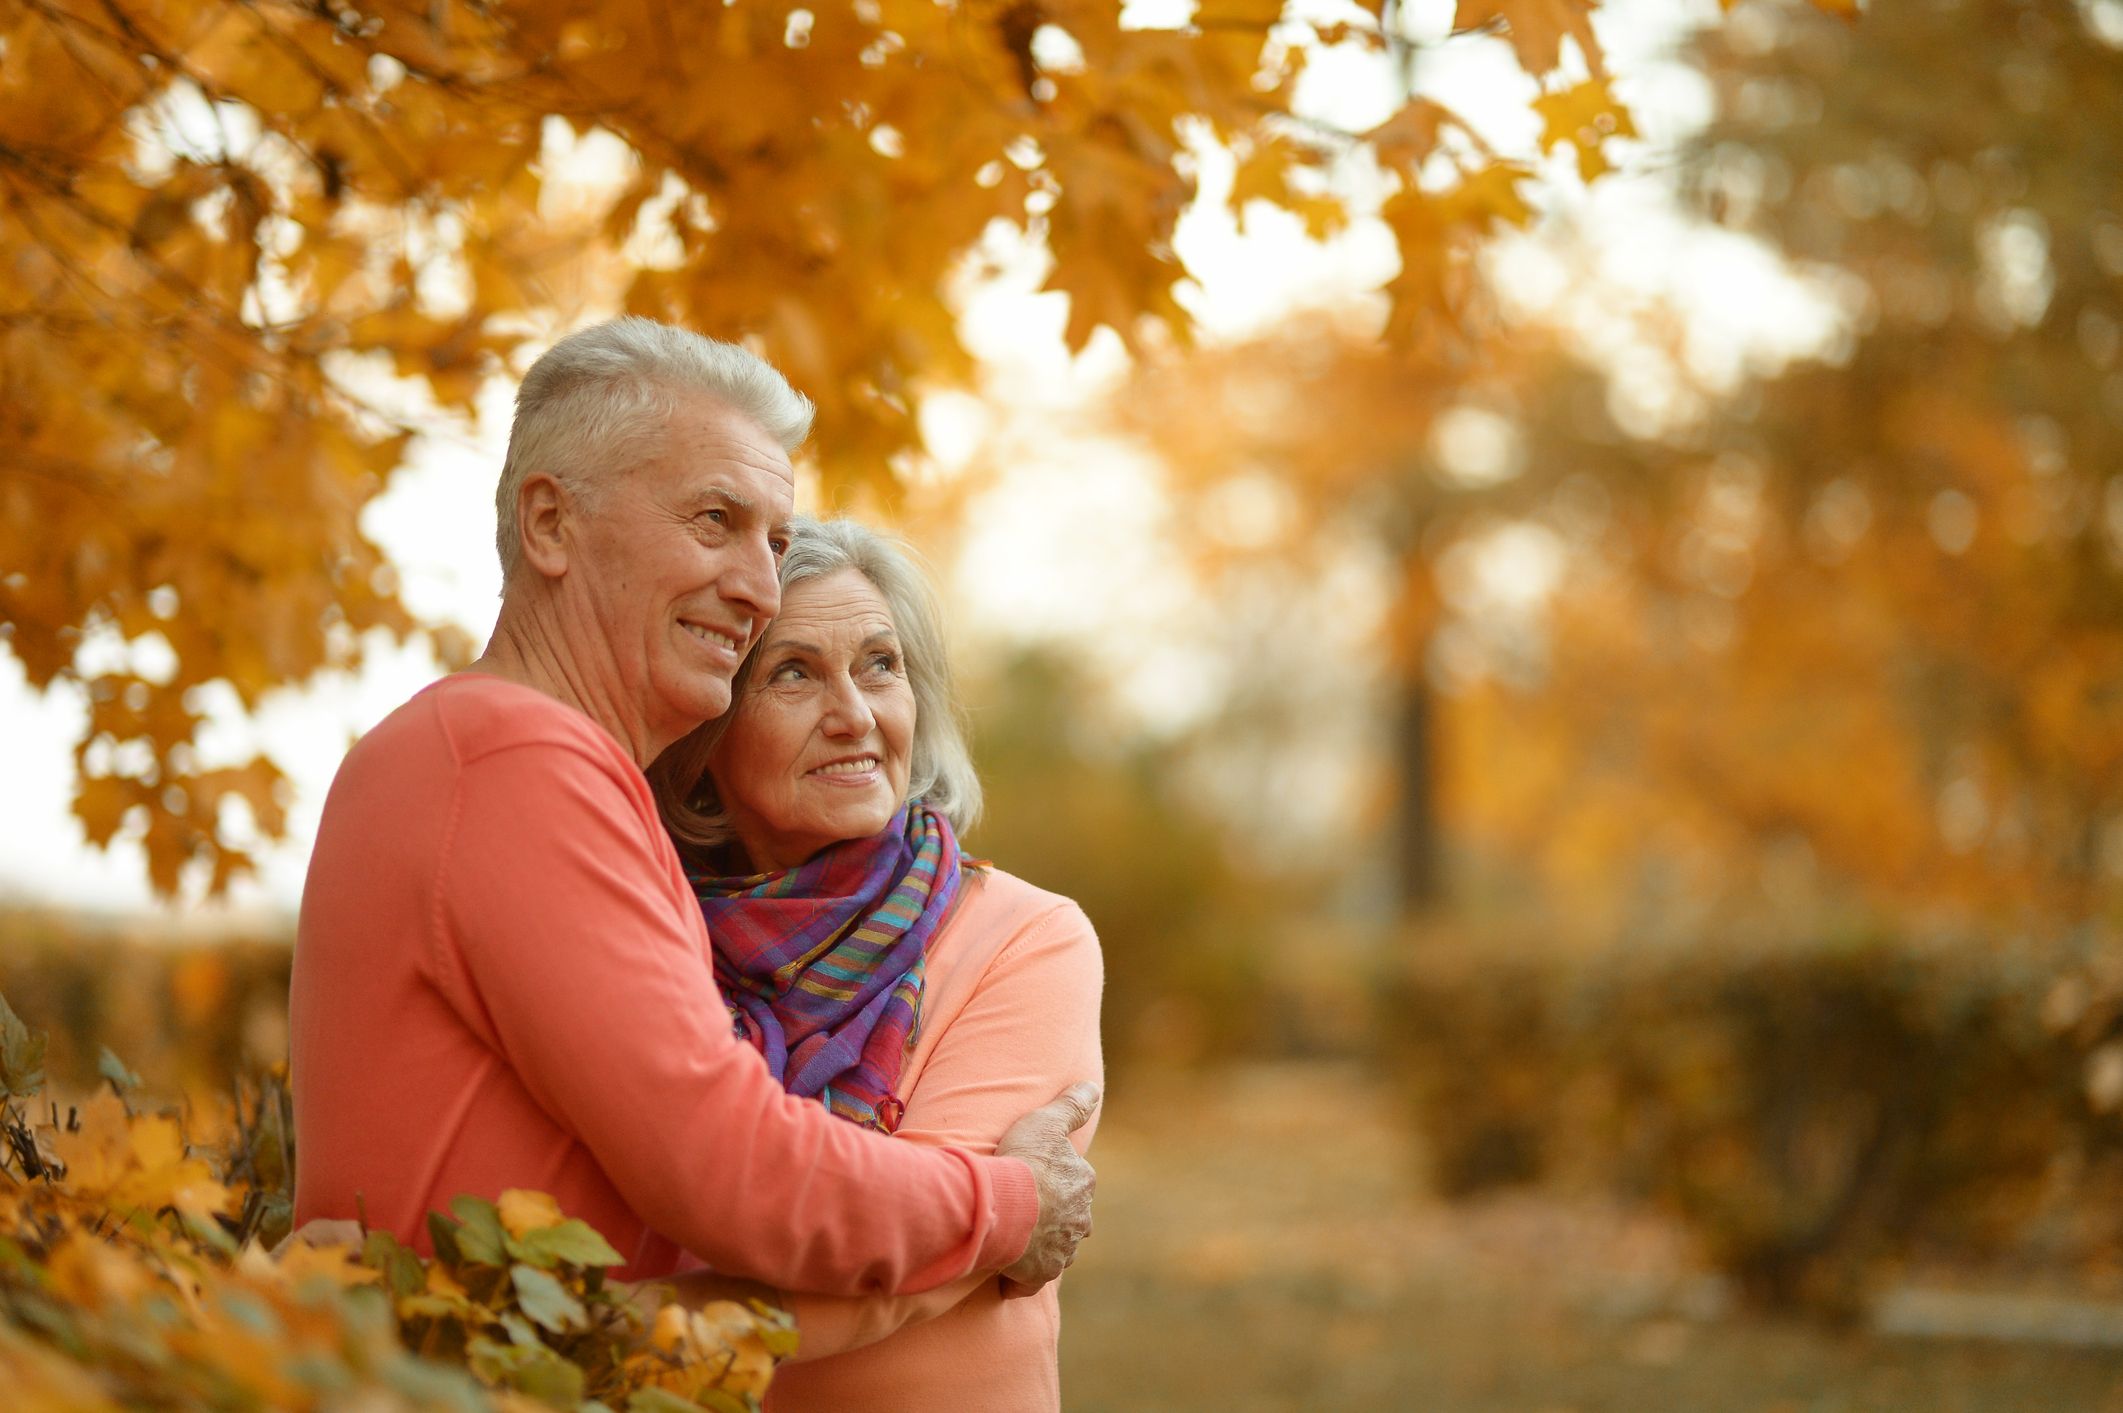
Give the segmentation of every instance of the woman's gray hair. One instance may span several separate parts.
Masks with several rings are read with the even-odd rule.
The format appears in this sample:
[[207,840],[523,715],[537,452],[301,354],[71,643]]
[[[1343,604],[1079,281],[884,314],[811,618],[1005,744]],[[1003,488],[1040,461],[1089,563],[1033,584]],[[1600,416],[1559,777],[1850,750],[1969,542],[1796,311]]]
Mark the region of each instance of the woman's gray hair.
[[510,440],[496,494],[497,545],[505,580],[515,573],[520,555],[517,500],[524,481],[533,471],[551,474],[587,505],[595,506],[603,486],[614,473],[653,455],[668,420],[686,394],[706,394],[756,422],[790,453],[808,437],[814,405],[765,360],[737,345],[643,318],[630,316],[584,328],[562,338],[535,361],[519,387]]
[[[792,521],[778,576],[784,596],[796,584],[850,568],[860,573],[883,597],[892,620],[916,705],[907,800],[920,800],[949,820],[960,835],[971,829],[981,813],[982,788],[969,751],[964,711],[955,692],[939,607],[912,549],[851,519],[816,520],[800,517]],[[757,655],[756,644],[733,678],[730,711],[706,723],[666,750],[648,770],[665,826],[682,851],[705,852],[729,843],[735,836],[707,769],[708,759],[744,697]]]

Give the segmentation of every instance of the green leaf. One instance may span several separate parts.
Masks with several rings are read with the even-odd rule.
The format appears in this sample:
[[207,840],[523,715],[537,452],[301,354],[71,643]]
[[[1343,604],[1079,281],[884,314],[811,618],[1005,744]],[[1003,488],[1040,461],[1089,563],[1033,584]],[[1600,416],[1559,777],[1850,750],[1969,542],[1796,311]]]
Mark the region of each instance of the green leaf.
[[758,1405],[752,1400],[721,1389],[709,1388],[700,1391],[697,1402],[711,1413],[757,1413]]
[[106,1046],[101,1049],[98,1066],[99,1074],[111,1083],[115,1089],[121,1093],[140,1088],[142,1084],[140,1077],[130,1069]]
[[587,1323],[587,1312],[579,1301],[553,1276],[528,1265],[517,1264],[510,1270],[519,1305],[526,1315],[543,1327],[556,1333],[564,1333]]
[[440,1213],[431,1211],[427,1216],[427,1226],[436,1260],[440,1261],[446,1268],[453,1269],[463,1264],[464,1259],[456,1236],[463,1229],[461,1224]]
[[405,1357],[389,1361],[382,1371],[382,1378],[393,1390],[422,1409],[451,1409],[463,1413],[486,1413],[490,1403],[478,1385],[461,1370],[419,1358]]
[[39,1092],[44,1084],[43,1066],[47,1039],[43,1033],[33,1035],[6,1002],[4,996],[0,996],[0,1094],[12,1097],[28,1097]]
[[579,1267],[621,1266],[625,1261],[596,1230],[581,1220],[570,1219],[555,1226],[537,1229],[508,1239],[508,1250],[520,1259],[543,1270],[564,1262]]
[[512,1310],[499,1315],[498,1322],[509,1337],[511,1344],[524,1348],[540,1346],[544,1343],[533,1326],[521,1315]]
[[464,1262],[500,1267],[510,1265],[505,1232],[493,1203],[467,1194],[452,1199],[451,1209],[462,1224],[455,1233],[456,1244]]
[[424,1292],[426,1283],[425,1270],[417,1254],[397,1241],[392,1233],[380,1229],[369,1231],[362,1249],[362,1263],[381,1272],[393,1295],[402,1299]]
[[474,1339],[467,1347],[468,1360],[475,1374],[490,1383],[505,1385],[557,1408],[574,1410],[581,1401],[586,1381],[583,1370],[542,1345],[532,1348],[501,1344],[483,1337]]
[[630,1394],[626,1407],[628,1413],[700,1413],[701,1405],[660,1388],[646,1388]]

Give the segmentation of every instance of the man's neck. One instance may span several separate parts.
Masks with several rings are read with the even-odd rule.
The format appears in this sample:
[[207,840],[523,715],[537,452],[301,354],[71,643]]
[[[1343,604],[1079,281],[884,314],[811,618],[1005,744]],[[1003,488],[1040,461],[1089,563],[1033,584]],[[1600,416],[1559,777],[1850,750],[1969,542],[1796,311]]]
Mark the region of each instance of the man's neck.
[[660,753],[639,713],[623,710],[617,675],[602,644],[585,651],[576,650],[573,640],[582,635],[564,632],[562,606],[552,602],[526,603],[506,595],[493,635],[481,656],[465,669],[530,687],[584,713],[606,730],[643,769]]

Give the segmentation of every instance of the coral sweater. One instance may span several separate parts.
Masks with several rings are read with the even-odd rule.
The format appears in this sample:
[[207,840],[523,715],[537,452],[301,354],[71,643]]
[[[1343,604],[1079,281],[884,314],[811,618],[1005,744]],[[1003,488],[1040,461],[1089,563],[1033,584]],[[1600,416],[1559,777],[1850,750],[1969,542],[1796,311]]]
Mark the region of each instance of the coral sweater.
[[[906,1109],[899,1139],[989,1153],[1010,1122],[1076,1080],[1103,1080],[1099,1035],[1102,964],[1096,935],[1076,904],[999,871],[969,872],[957,908],[928,947],[921,1023],[902,1078]],[[800,1296],[794,1303],[801,1339],[797,1361],[780,1369],[765,1400],[769,1413],[957,1409],[996,1413],[1054,1413],[1058,1408],[1059,1290],[1052,1283],[1030,1298],[1003,1299],[996,1277],[975,1276],[924,1294],[863,1300]],[[1080,1149],[1089,1143],[1096,1119],[1073,1137]]]
[[327,800],[305,888],[292,976],[291,1053],[299,1161],[295,1219],[365,1217],[426,1250],[425,1215],[458,1194],[540,1189],[602,1232],[627,1259],[628,1278],[669,1274],[685,1249],[716,1268],[798,1290],[850,1296],[924,1290],[1012,1263],[1027,1245],[1038,1207],[1030,1168],[1018,1161],[905,1143],[864,1131],[782,1091],[755,1052],[734,1038],[712,972],[706,928],[641,772],[613,738],[586,716],[535,690],[481,674],[457,674],[423,691],[368,733],[345,760]]

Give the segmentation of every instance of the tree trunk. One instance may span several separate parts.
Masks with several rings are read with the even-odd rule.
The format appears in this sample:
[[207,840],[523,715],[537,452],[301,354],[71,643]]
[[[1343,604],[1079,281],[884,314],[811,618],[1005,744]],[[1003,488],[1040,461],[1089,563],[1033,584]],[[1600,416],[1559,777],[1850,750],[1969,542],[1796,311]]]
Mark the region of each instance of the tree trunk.
[[1419,664],[1410,673],[1398,701],[1393,744],[1398,800],[1392,849],[1396,900],[1404,917],[1424,914],[1442,902],[1443,888],[1436,783],[1436,702]]

